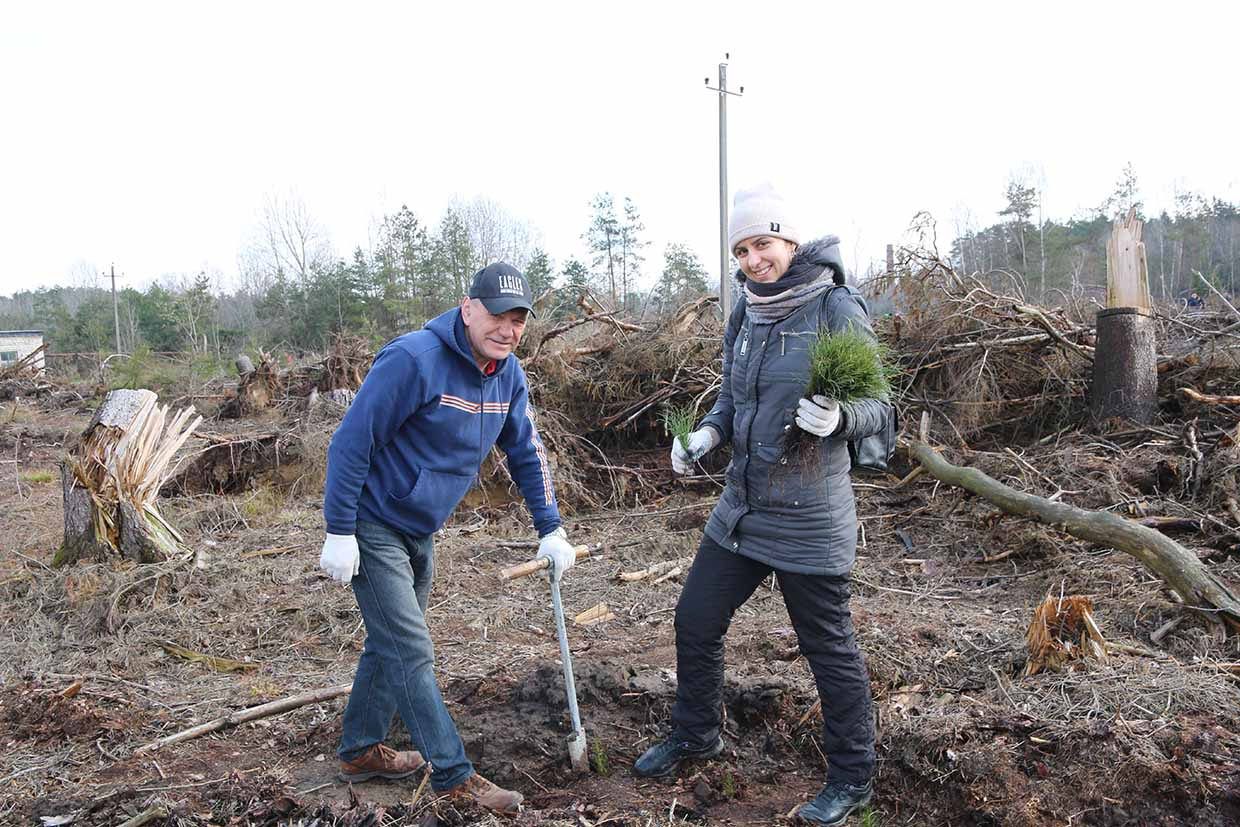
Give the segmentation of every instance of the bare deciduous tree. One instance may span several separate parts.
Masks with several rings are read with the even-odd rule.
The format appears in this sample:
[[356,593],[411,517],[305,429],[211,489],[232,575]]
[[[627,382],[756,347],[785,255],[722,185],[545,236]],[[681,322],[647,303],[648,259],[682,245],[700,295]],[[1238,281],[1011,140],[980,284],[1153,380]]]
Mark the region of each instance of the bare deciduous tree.
[[456,214],[467,228],[477,268],[498,261],[505,261],[522,270],[527,265],[541,240],[539,231],[528,221],[518,217],[497,202],[478,196],[468,201],[454,200],[449,206],[449,210]]

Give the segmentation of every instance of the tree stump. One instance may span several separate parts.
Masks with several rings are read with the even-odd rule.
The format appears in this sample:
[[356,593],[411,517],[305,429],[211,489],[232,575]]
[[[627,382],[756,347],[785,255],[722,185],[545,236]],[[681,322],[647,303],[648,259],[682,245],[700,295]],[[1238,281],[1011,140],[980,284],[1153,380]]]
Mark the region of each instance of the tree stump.
[[1098,312],[1096,319],[1097,338],[1090,401],[1092,414],[1099,419],[1120,417],[1144,424],[1151,422],[1157,411],[1157,365],[1155,335],[1151,308],[1145,247],[1141,239],[1143,223],[1136,218],[1135,209],[1130,209],[1125,219],[1115,221],[1107,247],[1107,309]]
[[1154,321],[1152,316],[1141,308],[1122,307],[1100,310],[1096,318],[1097,340],[1090,398],[1091,411],[1096,418],[1122,417],[1143,424],[1151,422],[1157,412],[1157,363]]
[[84,432],[82,443],[60,464],[64,505],[64,539],[54,558],[53,565],[71,564],[82,558],[101,560],[120,558],[146,563],[168,559],[179,550],[181,537],[159,513],[154,504],[172,456],[202,419],[189,423],[192,407],[169,420],[167,407],[157,408],[155,394],[147,389],[111,391]]

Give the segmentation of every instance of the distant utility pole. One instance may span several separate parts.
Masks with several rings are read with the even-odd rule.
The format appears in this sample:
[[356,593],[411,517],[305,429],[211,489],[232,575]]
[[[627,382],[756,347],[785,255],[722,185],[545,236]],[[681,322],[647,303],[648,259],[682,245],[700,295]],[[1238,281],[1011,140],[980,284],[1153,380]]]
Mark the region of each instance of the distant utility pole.
[[110,267],[111,275],[111,282],[112,300],[114,312],[114,322],[116,349],[116,353],[122,353],[119,320],[118,300],[116,290],[116,279],[114,263]]
[[728,248],[728,199],[727,176],[726,111],[727,95],[743,96],[744,86],[739,87],[739,92],[732,92],[727,89],[726,70],[729,53],[725,53],[725,62],[718,63],[718,87],[709,87],[709,77],[705,78],[705,87],[718,92],[719,104],[719,167],[720,189],[720,242],[721,246],[720,293],[720,304],[725,324],[731,313],[731,291],[729,281],[730,272],[729,262],[731,252]]

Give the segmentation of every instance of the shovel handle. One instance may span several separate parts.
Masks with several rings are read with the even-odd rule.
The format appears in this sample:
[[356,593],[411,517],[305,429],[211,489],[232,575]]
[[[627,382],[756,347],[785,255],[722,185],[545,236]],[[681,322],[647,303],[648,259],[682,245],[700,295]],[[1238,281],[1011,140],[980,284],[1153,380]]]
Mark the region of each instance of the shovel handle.
[[[524,577],[549,567],[551,562],[546,558],[540,558],[503,569],[500,574],[501,580],[512,580]],[[576,546],[576,560],[580,560],[589,556],[589,551],[587,545]]]

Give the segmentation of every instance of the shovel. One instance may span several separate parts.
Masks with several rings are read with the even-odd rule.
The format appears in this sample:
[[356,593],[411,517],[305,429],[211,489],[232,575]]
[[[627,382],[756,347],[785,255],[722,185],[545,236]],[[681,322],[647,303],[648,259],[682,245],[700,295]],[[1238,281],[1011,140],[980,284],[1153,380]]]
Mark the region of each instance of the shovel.
[[[588,770],[586,750],[586,738],[580,718],[575,687],[575,683],[558,580],[550,578],[549,582],[565,680],[567,699],[573,731],[567,742],[570,764],[574,773],[583,774]],[[500,577],[504,580],[517,579],[549,567],[551,562],[544,557],[502,570]],[[577,546],[575,559],[579,560],[590,555],[586,546]]]

